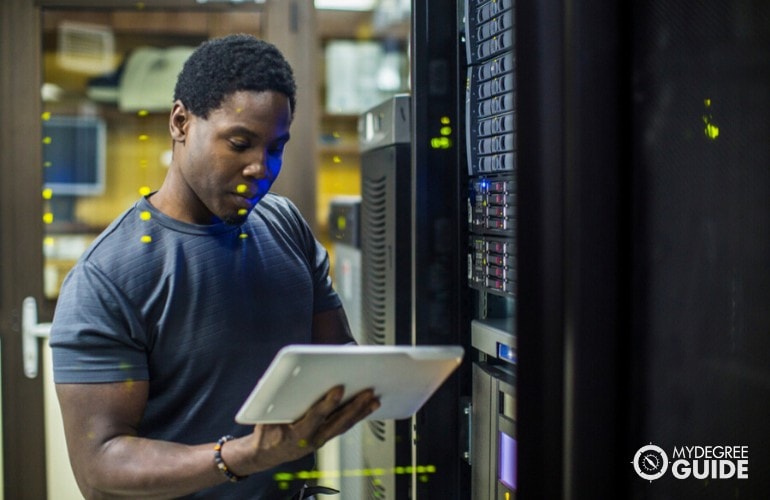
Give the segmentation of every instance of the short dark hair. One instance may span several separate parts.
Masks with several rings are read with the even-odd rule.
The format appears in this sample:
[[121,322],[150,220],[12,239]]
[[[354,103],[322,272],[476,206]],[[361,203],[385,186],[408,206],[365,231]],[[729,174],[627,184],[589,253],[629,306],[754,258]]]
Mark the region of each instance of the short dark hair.
[[251,35],[235,34],[202,42],[186,61],[177,79],[173,99],[179,100],[194,114],[203,118],[208,118],[209,113],[218,108],[226,97],[238,91],[275,91],[283,93],[289,98],[291,113],[294,114],[296,103],[296,83],[290,66],[280,51],[273,45]]

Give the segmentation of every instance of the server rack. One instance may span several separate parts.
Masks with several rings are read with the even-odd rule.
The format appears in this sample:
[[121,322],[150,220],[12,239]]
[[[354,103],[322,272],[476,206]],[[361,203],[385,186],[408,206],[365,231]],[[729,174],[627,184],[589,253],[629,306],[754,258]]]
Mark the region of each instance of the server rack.
[[[359,344],[365,344],[362,325],[361,284],[362,279],[361,232],[361,196],[336,196],[330,202],[328,225],[335,255],[334,276],[335,289],[339,295],[347,317],[353,338]],[[363,476],[351,472],[364,470],[363,439],[367,424],[360,423],[331,442],[326,444],[319,457],[319,463],[325,460],[337,465],[340,472],[339,477],[340,500],[357,500],[366,498],[364,493],[366,486]]]
[[412,332],[414,344],[462,344],[466,349],[466,359],[460,367],[439,389],[415,416],[412,429],[413,451],[410,499],[468,498],[471,468],[460,458],[469,453],[464,400],[471,393],[470,345],[467,306],[469,300],[466,267],[467,232],[464,222],[466,215],[463,199],[465,190],[461,176],[458,144],[462,140],[461,105],[461,86],[458,78],[460,51],[458,10],[447,0],[412,0],[411,47],[412,183]]
[[469,459],[472,470],[471,498],[477,500],[513,498],[516,490],[515,362],[517,357],[514,330],[517,257],[515,232],[516,226],[516,67],[513,0],[466,0],[464,6],[465,72],[465,153],[467,174],[468,282],[475,304],[470,332],[473,349],[473,387],[471,399],[471,451]]
[[[449,467],[469,477],[441,490],[442,498],[521,498],[646,498],[697,493],[713,499],[728,494],[760,495],[766,488],[768,429],[759,422],[767,419],[767,386],[748,379],[767,376],[768,313],[760,304],[770,291],[766,260],[758,257],[767,246],[767,175],[768,85],[768,7],[762,2],[742,1],[627,4],[600,0],[587,2],[459,0],[454,10],[441,0],[413,1],[414,176],[417,212],[455,216],[444,234],[468,260],[457,263],[459,307],[447,317],[462,327],[445,329],[461,343],[467,342],[471,356],[456,386],[460,402],[471,399],[473,445],[460,445],[455,461],[469,455],[470,465]],[[633,472],[633,453],[652,438],[668,444],[739,440],[751,445],[756,476],[745,483],[682,481],[667,477],[650,484]],[[515,479],[493,465],[502,461],[494,435],[511,423],[504,404],[514,401]],[[451,88],[457,88],[457,110],[447,115],[454,130],[447,140],[433,140]],[[415,267],[426,275],[436,238],[415,242]],[[416,298],[434,293],[416,273]],[[417,332],[426,308],[415,304]],[[456,186],[427,189],[439,178]],[[452,416],[445,433],[462,430]],[[513,352],[513,379],[505,357]],[[444,36],[451,26],[458,45]],[[435,202],[447,204],[432,212],[426,208]],[[416,227],[436,228],[424,219]]]
[[[410,95],[402,94],[389,99],[360,115],[358,125],[361,154],[361,251],[362,281],[361,342],[365,344],[382,345],[411,344],[411,254],[412,240],[410,215],[411,185],[410,173],[411,131]],[[407,420],[368,420],[360,426],[362,445],[362,469],[372,473],[363,475],[363,498],[389,500],[408,498],[411,476],[402,471],[410,470],[412,450],[411,439],[411,422]]]

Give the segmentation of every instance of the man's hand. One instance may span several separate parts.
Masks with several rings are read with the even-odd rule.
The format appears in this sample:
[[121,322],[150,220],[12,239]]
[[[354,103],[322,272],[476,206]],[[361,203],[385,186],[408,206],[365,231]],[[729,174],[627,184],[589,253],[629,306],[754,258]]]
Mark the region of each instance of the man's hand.
[[342,406],[344,387],[338,386],[327,392],[324,397],[311,406],[305,415],[292,424],[268,424],[256,425],[252,434],[236,440],[229,441],[222,449],[222,458],[232,472],[237,475],[246,475],[300,458],[316,450],[329,440],[347,431],[354,425],[373,412],[381,405],[371,389],[362,391]]

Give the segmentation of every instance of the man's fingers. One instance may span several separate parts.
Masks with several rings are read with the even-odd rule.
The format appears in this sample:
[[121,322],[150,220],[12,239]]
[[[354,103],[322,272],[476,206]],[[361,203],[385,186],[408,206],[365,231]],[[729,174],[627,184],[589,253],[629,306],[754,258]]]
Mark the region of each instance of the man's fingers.
[[374,392],[370,389],[359,392],[355,397],[328,416],[326,420],[316,430],[313,443],[315,447],[319,447],[329,440],[345,432],[361,420],[377,410],[380,406],[379,398],[375,396]]
[[314,403],[303,417],[291,424],[273,424],[255,425],[253,433],[253,442],[255,456],[254,465],[260,467],[263,460],[265,464],[284,463],[301,457],[317,449],[327,441],[344,432],[378,408],[380,404],[372,390],[361,391],[345,404],[341,404],[344,394],[344,387],[338,386],[328,391],[324,396]]
[[292,432],[304,440],[306,436],[312,436],[316,430],[339,406],[344,394],[344,387],[340,385],[332,388],[321,398],[313,404],[303,416],[289,426]]
[[318,401],[313,405],[303,417],[289,426],[296,439],[304,446],[311,446],[318,448],[327,441],[346,431],[358,422],[375,411],[380,405],[379,399],[371,389],[364,390],[355,395],[351,400],[341,405],[344,389],[341,385],[330,390]]

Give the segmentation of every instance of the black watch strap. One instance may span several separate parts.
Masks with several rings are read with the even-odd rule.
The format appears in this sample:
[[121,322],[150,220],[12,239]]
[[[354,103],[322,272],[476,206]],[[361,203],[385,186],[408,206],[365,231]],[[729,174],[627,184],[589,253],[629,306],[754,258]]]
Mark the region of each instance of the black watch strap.
[[315,495],[335,495],[339,493],[339,491],[335,489],[327,487],[321,486],[308,486],[306,485],[290,499],[293,500],[300,500],[307,499]]

